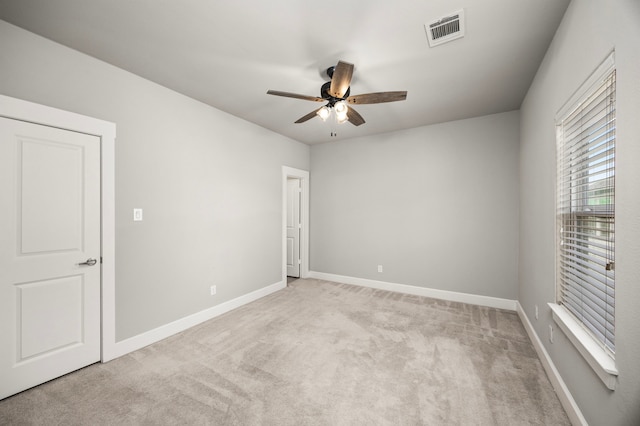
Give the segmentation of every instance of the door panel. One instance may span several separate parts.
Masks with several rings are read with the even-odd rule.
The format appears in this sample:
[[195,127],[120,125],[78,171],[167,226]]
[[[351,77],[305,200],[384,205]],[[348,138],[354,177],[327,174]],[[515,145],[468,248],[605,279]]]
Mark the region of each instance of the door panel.
[[293,266],[294,264],[294,238],[287,237],[287,267],[289,268]]
[[[98,361],[100,356],[100,141],[98,137],[0,117],[0,242],[0,399]],[[95,265],[80,265],[91,258],[97,260]]]
[[[23,137],[19,143],[18,162],[18,216],[21,239],[21,254],[28,254],[70,250],[82,250],[82,210],[78,208],[82,200],[82,173],[83,151],[82,147],[48,141],[31,139]],[[42,211],[47,211],[47,215],[42,215]],[[54,222],[57,226],[49,226]]]
[[[82,293],[83,287],[82,276],[74,276],[16,285],[17,319],[16,325],[18,344],[17,363],[46,355],[56,350],[82,343]],[[47,330],[46,334],[42,335],[42,330]],[[52,327],[52,318],[56,320]]]

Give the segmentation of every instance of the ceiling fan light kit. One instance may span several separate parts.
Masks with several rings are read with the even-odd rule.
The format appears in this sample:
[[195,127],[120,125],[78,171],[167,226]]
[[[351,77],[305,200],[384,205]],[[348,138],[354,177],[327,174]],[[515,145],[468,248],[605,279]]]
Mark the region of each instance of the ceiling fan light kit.
[[[356,126],[366,123],[361,115],[348,104],[373,104],[406,100],[407,91],[381,92],[350,96],[350,85],[355,65],[340,60],[336,66],[329,67],[326,71],[331,80],[322,85],[320,91],[321,97],[310,96],[287,92],[268,90],[267,94],[317,102],[326,102],[326,105],[298,119],[294,123],[303,123],[318,115],[324,121],[328,120],[332,110],[335,112],[336,122],[341,123],[348,121]],[[330,135],[335,136],[333,130]]]
[[331,109],[329,107],[325,106],[324,106],[317,110],[316,114],[323,120],[321,121],[326,121],[328,117],[329,117],[331,113]]
[[348,117],[348,107],[345,101],[343,100],[339,101],[334,104],[334,108],[338,122],[341,123],[347,121]]

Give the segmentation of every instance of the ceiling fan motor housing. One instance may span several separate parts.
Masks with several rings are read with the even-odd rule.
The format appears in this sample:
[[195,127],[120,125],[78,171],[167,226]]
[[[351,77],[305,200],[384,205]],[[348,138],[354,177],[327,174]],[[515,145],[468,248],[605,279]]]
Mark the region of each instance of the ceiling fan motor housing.
[[[331,85],[331,81],[324,83],[321,87],[320,94],[321,92],[321,97],[328,100],[331,106],[337,102],[346,99],[350,94],[350,87],[347,88],[347,90],[342,98],[338,98],[331,96],[329,92]],[[329,74],[329,70],[327,70],[328,75]],[[329,68],[332,69],[333,67]]]

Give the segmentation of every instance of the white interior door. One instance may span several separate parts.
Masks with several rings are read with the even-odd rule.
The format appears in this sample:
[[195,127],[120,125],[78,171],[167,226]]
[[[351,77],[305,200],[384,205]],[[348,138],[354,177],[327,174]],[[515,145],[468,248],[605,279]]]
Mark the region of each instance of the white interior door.
[[300,277],[300,233],[301,229],[300,220],[300,206],[301,192],[300,179],[290,178],[287,181],[287,276],[294,277]]
[[0,117],[0,399],[16,393],[100,360],[100,141],[98,137]]

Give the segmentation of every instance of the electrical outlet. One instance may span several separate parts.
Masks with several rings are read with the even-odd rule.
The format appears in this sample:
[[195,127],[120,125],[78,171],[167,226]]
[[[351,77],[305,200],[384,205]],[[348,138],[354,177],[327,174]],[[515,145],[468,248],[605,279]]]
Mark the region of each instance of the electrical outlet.
[[210,293],[212,296],[216,294],[217,290],[216,285],[212,285],[210,288]]
[[535,305],[535,319],[538,320],[539,318],[539,312],[538,305]]
[[378,265],[377,268],[378,272],[381,273],[383,272],[383,267],[382,265]]
[[549,339],[551,343],[554,343],[554,334],[553,336],[554,330],[553,325],[550,324],[549,327]]

